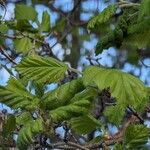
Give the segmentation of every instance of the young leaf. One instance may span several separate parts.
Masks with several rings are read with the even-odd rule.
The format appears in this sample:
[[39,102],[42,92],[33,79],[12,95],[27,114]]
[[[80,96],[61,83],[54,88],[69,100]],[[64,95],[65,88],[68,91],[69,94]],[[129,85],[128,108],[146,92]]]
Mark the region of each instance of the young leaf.
[[15,13],[15,18],[18,20],[26,19],[27,20],[31,20],[35,21],[37,18],[37,13],[33,7],[22,4],[18,4],[17,6],[16,4]]
[[73,129],[79,134],[86,134],[90,133],[94,130],[96,130],[96,129],[101,127],[101,125],[100,121],[96,120],[93,116],[89,115],[85,115],[87,116],[77,117],[79,118],[74,118],[69,121],[72,129]]
[[53,58],[49,57],[50,58],[45,58],[37,56],[29,56],[31,57],[27,57],[18,65],[17,65],[16,69],[26,78],[30,80],[32,80],[36,82],[40,82],[44,83],[46,82],[50,83],[53,82],[57,82],[63,79],[64,77],[65,72],[67,71],[68,67],[67,65]]
[[82,79],[80,78],[76,80],[74,80],[61,86],[56,89],[45,94],[44,95],[42,98],[43,101],[46,108],[47,109],[51,110],[52,109],[62,106],[67,104],[70,99],[74,97],[75,94],[83,90],[84,88],[82,81]]
[[17,139],[17,147],[21,150],[27,149],[28,147],[32,142],[32,140],[35,136],[43,131],[43,123],[41,119],[36,119],[38,120],[34,120],[24,126],[23,127],[20,131]]
[[[117,102],[123,106],[121,107],[127,107],[125,106],[130,105],[132,106],[136,109],[142,104],[143,99],[147,99],[148,102],[148,92],[147,88],[142,81],[132,75],[122,72],[116,69],[108,69],[96,67],[89,67],[84,71],[83,80],[84,84],[87,85],[94,83],[98,86],[100,90],[110,87],[110,89],[112,96],[116,98],[119,101]],[[136,110],[139,111],[139,112],[142,110]]]
[[42,20],[40,28],[42,32],[49,32],[50,30],[50,16],[47,11],[44,11],[43,13]]
[[111,5],[109,6],[102,11],[99,15],[95,17],[91,20],[90,21],[88,24],[87,28],[89,29],[87,30],[91,30],[96,27],[97,27],[102,24],[106,22],[112,17],[113,17],[116,12],[116,10],[118,6],[116,5]]
[[124,137],[124,144],[126,148],[130,150],[132,149],[136,149],[141,148],[139,147],[147,143],[148,141],[148,133],[149,135],[147,127],[143,125],[131,125],[129,126],[128,126],[125,132]]
[[0,101],[0,102],[9,106],[10,107],[15,109],[16,108],[20,108],[25,109],[23,108],[30,109],[34,109],[39,101],[36,97],[29,93],[26,89],[21,83],[22,82],[18,82],[20,81],[14,78],[11,78],[9,81],[7,86],[6,87],[0,86],[0,97],[2,97]]
[[25,37],[21,39],[18,39],[14,40],[14,45],[17,51],[17,52],[21,52],[25,54],[31,50],[32,48],[32,44],[31,39],[30,39],[26,37]]
[[109,122],[110,122],[118,126],[118,124],[119,126],[125,114],[125,108],[122,108],[122,106],[119,106],[122,104],[118,104],[115,106],[111,106],[113,107],[106,108],[105,113],[106,117],[108,117]]

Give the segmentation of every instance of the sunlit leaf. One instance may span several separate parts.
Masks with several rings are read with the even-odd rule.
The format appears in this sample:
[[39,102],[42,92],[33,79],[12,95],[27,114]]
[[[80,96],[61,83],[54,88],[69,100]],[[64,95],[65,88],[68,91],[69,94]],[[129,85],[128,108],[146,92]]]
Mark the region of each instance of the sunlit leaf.
[[31,57],[27,57],[21,61],[21,63],[16,67],[19,72],[26,78],[30,80],[32,80],[36,82],[43,82],[41,83],[49,82],[47,83],[53,82],[57,82],[63,79],[64,77],[65,72],[67,71],[68,67],[67,65],[55,59],[50,57],[48,58],[41,57],[37,56],[29,56]]

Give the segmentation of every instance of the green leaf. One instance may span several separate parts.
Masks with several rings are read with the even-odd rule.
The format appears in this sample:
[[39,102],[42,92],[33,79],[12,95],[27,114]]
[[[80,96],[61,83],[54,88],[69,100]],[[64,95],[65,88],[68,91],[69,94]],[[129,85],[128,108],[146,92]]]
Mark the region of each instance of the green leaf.
[[24,112],[22,113],[18,116],[16,118],[16,123],[19,125],[23,125],[29,122],[33,119],[30,113],[28,112]]
[[133,45],[140,49],[142,48],[146,48],[146,47],[150,46],[150,35],[149,37],[150,33],[150,29],[146,30],[144,32],[131,34],[128,36],[127,41],[128,41]]
[[144,17],[148,17],[149,19],[150,15],[150,1],[148,0],[142,0],[139,13],[138,20],[143,20]]
[[104,49],[109,49],[107,48],[111,47],[115,45],[114,41],[115,37],[113,32],[109,32],[109,33],[100,39],[100,42],[99,40],[96,46],[96,52],[95,50],[96,55],[100,54],[100,52],[101,54]]
[[14,45],[17,51],[17,52],[21,52],[25,54],[31,50],[32,48],[32,44],[31,39],[30,39],[26,37],[19,39],[15,39],[14,41]]
[[6,87],[0,86],[0,97],[2,97],[0,101],[1,103],[5,104],[10,107],[15,109],[17,108],[28,109],[32,109],[36,108],[39,101],[37,98],[27,91],[25,87],[22,85],[20,81],[14,78],[11,78],[9,81],[7,86]]
[[[65,106],[62,106],[50,111],[50,113],[49,111],[50,116],[55,123],[55,121],[57,122],[61,121],[68,120],[74,117],[78,117],[86,114],[90,112],[92,107],[92,103],[94,100],[96,95],[96,91],[93,89],[87,89],[75,95],[75,97],[71,99],[69,104]],[[87,95],[86,96],[86,97],[83,96]]]
[[26,78],[30,80],[32,80],[36,82],[40,82],[44,83],[46,82],[50,83],[53,82],[57,82],[63,79],[64,77],[65,72],[67,71],[68,67],[67,65],[53,58],[49,57],[50,58],[45,58],[37,56],[29,56],[31,57],[27,57],[21,61],[21,62],[16,68],[19,72],[20,73]]
[[11,133],[15,130],[16,126],[16,121],[15,116],[11,115],[9,116],[8,117],[8,118],[6,122],[7,123],[4,123],[3,133],[2,134],[5,138],[13,134]]
[[113,17],[116,12],[118,5],[114,4],[116,5],[111,5],[106,8],[97,16],[90,20],[90,22],[89,22],[87,27],[89,31],[90,30],[91,30],[95,28],[96,26],[98,28],[101,24],[105,23],[112,17]]
[[7,25],[3,23],[1,23],[0,26],[0,32],[2,33],[6,33],[8,30],[9,29]]
[[77,117],[79,118],[74,118],[69,121],[72,129],[73,129],[79,134],[86,134],[90,133],[94,130],[96,130],[96,129],[101,127],[101,125],[100,121],[95,119],[94,117],[90,115],[85,115],[87,116]]
[[141,146],[147,143],[148,141],[148,130],[146,126],[142,125],[129,125],[126,130],[124,136],[124,145],[125,145],[127,149],[132,150],[139,149],[140,147]]
[[44,129],[43,127],[43,123],[41,119],[36,119],[38,120],[34,120],[27,124],[24,125],[26,126],[22,126],[24,127],[20,130],[17,141],[17,147],[21,150],[27,149],[30,144],[31,144],[33,139],[36,135],[41,133]]
[[50,16],[47,11],[44,11],[43,13],[42,20],[40,28],[42,32],[50,32]]
[[124,150],[123,145],[119,144],[115,144],[114,149],[112,150],[123,150],[123,148]]
[[28,19],[26,20],[31,20],[35,21],[37,18],[37,13],[33,7],[21,4],[17,4],[15,10],[15,17],[17,20]]
[[125,108],[129,105],[133,106],[134,109],[136,109],[136,111],[141,112],[142,110],[137,108],[143,107],[144,108],[146,103],[144,102],[145,103],[141,103],[146,100],[148,103],[148,92],[147,88],[142,81],[132,75],[122,72],[116,69],[108,69],[97,67],[86,67],[88,68],[84,71],[83,78],[83,82],[85,85],[85,86],[93,84],[93,83],[97,85],[100,90],[110,87],[111,95],[117,99],[118,103],[118,107]]
[[119,106],[122,104],[116,104],[118,105],[106,108],[105,112],[105,116],[108,117],[109,122],[110,122],[118,126],[119,124],[120,126],[121,121],[122,121],[125,114],[125,108],[122,108],[122,106]]
[[75,94],[83,90],[84,88],[82,81],[82,79],[80,78],[76,80],[74,80],[61,86],[56,89],[45,94],[42,98],[43,101],[46,108],[50,110],[56,108],[60,106],[66,105],[70,99],[74,97]]

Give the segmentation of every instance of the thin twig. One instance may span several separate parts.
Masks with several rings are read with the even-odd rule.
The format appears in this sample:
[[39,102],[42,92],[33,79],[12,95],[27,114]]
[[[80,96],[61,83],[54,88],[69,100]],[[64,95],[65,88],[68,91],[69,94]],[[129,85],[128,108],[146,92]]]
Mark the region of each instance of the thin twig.
[[6,50],[5,52],[2,46],[0,46],[0,50],[1,54],[5,56],[9,61],[16,65],[18,64],[9,56],[10,55],[6,53]]

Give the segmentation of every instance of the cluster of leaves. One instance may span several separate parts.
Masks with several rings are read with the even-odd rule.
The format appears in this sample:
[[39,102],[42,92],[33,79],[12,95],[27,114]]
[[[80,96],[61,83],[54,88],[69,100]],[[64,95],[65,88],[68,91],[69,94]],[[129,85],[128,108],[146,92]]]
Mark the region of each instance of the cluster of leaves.
[[[34,55],[32,56],[27,56],[15,67],[20,77],[20,79],[13,77],[10,78],[6,86],[0,86],[0,102],[19,112],[19,116],[14,114],[9,116],[5,124],[3,131],[3,135],[5,138],[11,135],[15,130],[19,128],[17,143],[18,149],[28,149],[33,142],[34,138],[41,133],[48,136],[51,140],[54,134],[54,126],[63,122],[66,122],[77,134],[88,134],[97,129],[101,129],[104,123],[104,122],[95,118],[92,112],[95,107],[95,103],[100,91],[104,89],[110,88],[111,95],[116,98],[116,105],[114,106],[107,107],[104,112],[104,116],[110,121],[108,122],[120,126],[126,114],[126,108],[130,105],[137,111],[142,114],[149,100],[149,89],[137,78],[131,75],[116,69],[109,69],[92,66],[86,68],[83,73],[82,77],[71,81],[61,85],[52,91],[46,92],[45,90],[45,86],[51,83],[60,83],[65,77],[68,71],[76,71],[61,61],[49,57],[43,57]],[[26,54],[33,48],[41,46],[43,39],[43,34],[47,34],[50,30],[50,17],[48,13],[44,11],[42,18],[42,22],[39,22],[37,18],[37,13],[33,7],[22,5],[17,5],[15,9],[15,21],[1,22],[0,27],[0,33],[5,33],[9,29],[14,29],[16,38],[13,40],[15,48],[20,52]],[[132,14],[124,12],[114,30],[103,38],[97,46],[97,54],[102,50],[111,46],[115,43],[115,46],[121,46],[123,40],[130,36],[137,35],[137,37],[144,33],[147,28],[148,18],[148,13],[149,9],[146,7],[149,0],[144,0],[139,8],[137,8],[131,13],[136,15],[138,11],[138,20],[131,21],[130,16]],[[115,145],[115,149],[131,149],[138,148],[147,142],[148,138],[148,129],[143,125],[129,125],[125,131],[122,144]],[[107,8],[89,23],[88,28],[91,30],[96,27],[97,29],[100,24],[107,23],[116,12],[118,5],[114,5]],[[30,90],[27,88],[29,84],[32,84],[34,91]],[[149,38],[146,37],[146,44],[143,46],[147,45]],[[143,30],[140,27],[146,26]],[[19,35],[21,31],[22,36]]]
[[[38,17],[38,15],[36,11],[33,7],[20,4],[21,5],[16,5],[15,12],[15,20],[11,21],[2,21],[0,25],[0,33],[5,33],[9,30],[11,29],[14,30],[14,41],[13,39],[14,48],[18,51],[16,52],[26,54],[30,52],[31,52],[37,48],[38,48],[41,46],[44,39],[44,34],[48,34],[50,31],[50,16],[47,11],[44,11],[42,16],[42,20],[43,21],[39,22]],[[2,43],[5,41],[2,39],[0,39],[0,42]]]
[[[98,92],[92,85],[96,85],[99,90],[109,87],[113,96],[117,98],[117,105],[111,107],[107,109],[105,113],[108,118],[110,122],[119,125],[125,114],[125,110],[128,105],[132,105],[137,111],[143,112],[143,108],[144,108],[148,101],[148,91],[146,86],[139,80],[135,77],[129,74],[113,69],[108,69],[96,67],[87,67],[84,72],[83,77],[72,81],[65,84],[59,87],[52,91],[45,93],[46,92],[41,93],[42,86],[34,95],[29,91],[27,90],[25,84],[18,79],[12,78],[9,81],[6,87],[0,87],[1,102],[12,108],[16,110],[20,108],[21,112],[20,115],[12,118],[14,126],[23,125],[18,135],[17,144],[20,149],[26,149],[32,141],[32,138],[41,133],[41,132],[47,134],[47,127],[52,127],[54,123],[59,123],[65,121],[69,123],[72,129],[81,134],[87,134],[94,130],[99,128],[102,126],[102,122],[94,118],[91,113],[94,106],[94,102],[97,96]],[[21,75],[24,76],[22,80],[26,81],[30,79],[37,84],[43,85],[60,81],[63,78],[66,71],[69,67],[64,64],[53,58],[45,58],[37,56],[28,57],[18,64],[16,68]],[[47,121],[43,116],[42,118],[43,114],[47,116]],[[142,139],[146,137],[148,133],[147,131]],[[85,128],[85,124],[89,124],[88,128]],[[139,131],[137,127],[134,129]],[[134,141],[135,145],[138,142]],[[52,132],[49,136],[51,137]],[[145,141],[141,143],[145,143]],[[129,145],[130,148],[130,142]]]
[[[97,44],[96,49],[96,54],[97,54],[101,53],[104,49],[108,49],[110,47],[115,47],[120,48],[124,43],[128,42],[135,46],[139,48],[145,48],[149,46],[150,40],[149,36],[150,32],[149,25],[150,27],[150,1],[148,0],[142,0],[141,5],[137,5],[131,4],[129,2],[129,8],[127,2],[120,2],[117,4],[111,5],[108,7],[101,13],[90,21],[88,25],[88,29],[91,30],[99,30],[102,24],[106,23],[107,22],[112,25],[111,19],[116,15],[118,11],[117,10],[121,8],[123,9],[119,10],[123,13],[120,17],[117,23],[118,24],[114,24],[115,28],[113,29],[103,37],[100,40]],[[130,6],[133,5],[133,7]]]

